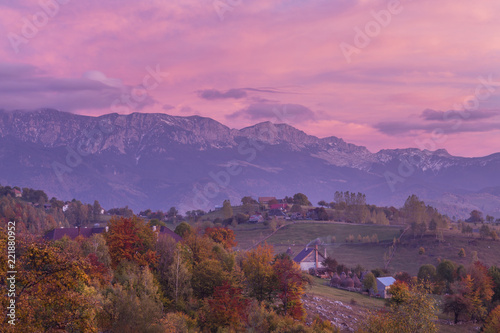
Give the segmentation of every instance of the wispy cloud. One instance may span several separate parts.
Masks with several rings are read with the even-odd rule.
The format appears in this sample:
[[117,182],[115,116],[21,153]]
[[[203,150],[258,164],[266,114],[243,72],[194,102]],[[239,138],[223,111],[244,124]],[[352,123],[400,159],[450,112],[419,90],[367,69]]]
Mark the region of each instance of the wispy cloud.
[[255,121],[272,121],[278,123],[288,123],[293,124],[303,122],[315,121],[315,113],[303,105],[293,104],[277,104],[255,103],[257,104],[252,104],[247,107],[226,116],[227,119],[231,120],[239,118],[243,118]]
[[[235,128],[251,125],[253,121],[274,120],[273,108],[288,105],[295,120],[292,124],[314,135],[337,135],[373,150],[396,146],[405,147],[414,145],[414,137],[451,125],[442,118],[456,114],[438,110],[452,110],[468,96],[473,95],[479,76],[492,76],[494,82],[500,82],[500,41],[499,0],[487,0],[471,3],[443,0],[438,5],[431,0],[401,1],[402,11],[358,54],[347,64],[338,44],[344,42],[353,44],[357,29],[364,31],[367,23],[374,19],[372,13],[387,9],[386,0],[290,1],[245,0],[225,14],[222,23],[211,1],[190,0],[154,1],[69,1],[32,37],[23,37],[23,27],[41,8],[38,0],[4,1],[0,5],[0,97],[0,109],[51,107],[78,113],[97,114],[110,112],[109,105],[143,81],[146,66],[159,65],[172,75],[136,106],[141,112],[166,112],[176,115],[186,115],[192,112],[215,119]],[[469,155],[470,146],[464,146],[460,132],[493,128],[497,119],[492,113],[500,109],[500,86],[496,90],[458,129],[450,128],[445,146],[451,153]],[[481,145],[481,142],[499,142],[500,131],[490,130],[475,138],[478,155],[497,150],[494,145]],[[7,36],[14,32],[29,41],[19,45],[19,53],[15,53]]]
[[423,119],[429,121],[441,121],[446,122],[455,119],[460,119],[464,121],[474,121],[483,119],[487,119],[495,117],[500,116],[500,111],[487,110],[465,111],[458,111],[454,110],[444,111],[437,111],[429,109],[425,109],[420,116]]
[[199,90],[197,93],[199,97],[207,100],[226,99],[240,99],[246,97],[247,95],[246,91],[243,89],[231,89],[224,92],[220,91],[216,89],[206,89],[204,90]]
[[417,123],[409,121],[408,122],[398,121],[394,121],[392,122],[381,122],[374,125],[374,128],[383,133],[392,136],[415,136],[421,133],[432,133],[435,131],[446,134],[456,134],[472,132],[490,132],[500,130],[500,122],[485,122],[465,123],[458,125],[454,122],[444,123]]

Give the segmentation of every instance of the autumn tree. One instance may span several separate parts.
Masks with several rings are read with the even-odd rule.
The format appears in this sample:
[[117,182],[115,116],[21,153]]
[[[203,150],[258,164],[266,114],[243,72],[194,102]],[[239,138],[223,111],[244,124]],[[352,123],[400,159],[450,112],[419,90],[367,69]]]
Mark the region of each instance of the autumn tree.
[[249,295],[256,298],[258,302],[262,302],[265,300],[272,301],[274,288],[273,270],[271,264],[273,257],[272,255],[273,251],[273,247],[266,244],[263,246],[259,245],[259,246],[245,253],[242,261],[241,266],[245,276],[245,280],[249,291]]
[[177,309],[185,309],[188,298],[192,294],[191,281],[192,276],[183,260],[180,249],[176,248],[174,252],[173,259],[171,265],[169,266],[165,276],[166,280],[166,287],[167,295],[173,300],[174,304]]
[[211,298],[206,299],[204,308],[202,310],[202,316],[201,321],[206,328],[214,332],[219,330],[222,328],[228,328],[232,331],[238,331],[245,327],[248,315],[248,309],[250,302],[243,294],[241,288],[233,287],[228,281],[224,281],[220,286],[216,287]]
[[364,275],[362,283],[363,283],[363,287],[365,290],[369,290],[374,289],[372,290],[376,293],[378,292],[377,287],[376,279],[373,273],[371,272],[369,272]]
[[129,333],[141,332],[154,333],[158,333],[163,332],[160,321],[163,313],[160,293],[156,282],[153,275],[147,266],[141,268],[136,263],[122,261],[116,269],[115,274],[114,284],[103,292],[103,311],[99,318],[101,327],[106,331]]
[[226,227],[209,227],[205,229],[205,234],[215,242],[223,245],[225,249],[230,249],[237,245],[237,243],[235,240],[235,236],[233,230],[230,229]]
[[484,221],[483,217],[483,213],[477,210],[472,210],[470,214],[469,220],[468,218],[467,220],[468,222],[479,223],[477,222],[482,222]]
[[231,205],[230,200],[224,200],[222,210],[223,215],[224,219],[228,219],[232,217],[233,217],[233,210]]
[[404,216],[408,224],[414,223],[417,225],[425,222],[425,212],[426,210],[425,203],[419,199],[416,195],[413,194],[407,198],[403,207],[401,211]]
[[338,262],[332,257],[326,257],[322,263],[322,264],[328,271],[329,272],[333,273],[336,272],[336,269],[338,265]]
[[156,234],[142,220],[134,216],[130,218],[121,217],[117,218],[113,218],[108,222],[109,231],[104,235],[108,246],[113,265],[115,267],[124,260],[137,262],[140,266],[145,266],[155,262],[156,256],[154,251],[156,240]]
[[227,251],[222,244],[216,242],[206,234],[199,234],[196,232],[192,232],[183,240],[181,248],[185,262],[191,276],[191,286],[193,291],[193,295],[199,299],[210,297],[213,293],[216,287],[221,285],[224,280],[233,281],[233,273],[236,263],[234,253]]
[[485,225],[485,224],[481,226],[480,231],[479,229],[480,236],[482,239],[486,239],[487,237],[491,236],[491,230],[488,225]]
[[[424,288],[420,286],[416,286],[410,289],[400,286],[401,293],[394,292],[398,295],[398,301],[390,302],[388,309],[384,309],[369,317],[368,321],[360,332],[371,332],[375,333],[382,332],[415,333],[432,333],[437,331],[434,321],[436,318],[436,303],[431,297],[427,295]],[[399,282],[402,286],[405,283]]]
[[479,261],[475,261],[470,267],[468,271],[472,279],[472,286],[473,290],[477,295],[481,303],[475,311],[477,314],[477,319],[484,319],[491,300],[494,293],[494,284],[491,276],[489,275],[487,267]]
[[201,262],[197,264],[191,272],[192,277],[191,280],[191,284],[193,291],[194,296],[200,299],[210,297],[213,293],[216,287],[220,286],[226,280],[230,278],[228,272],[224,270],[224,268],[221,262],[215,259],[206,259]]
[[436,276],[439,281],[442,282],[446,283],[447,287],[454,281],[455,277],[454,273],[455,273],[456,266],[455,263],[449,260],[442,260],[438,265],[436,268]]
[[[96,305],[98,296],[96,290],[89,285],[90,278],[86,273],[89,267],[83,258],[75,257],[50,244],[33,241],[25,242],[18,236],[17,247],[20,254],[17,259],[16,290],[16,321],[15,332],[47,332],[66,331],[97,332],[95,318],[99,309]],[[0,297],[2,309],[6,309],[8,300],[7,293],[3,293]],[[6,333],[9,325],[5,322],[2,326]]]
[[100,204],[97,200],[95,200],[92,207],[92,211],[93,221],[95,222],[99,222],[99,218],[102,214],[101,215],[102,209],[102,208]]
[[493,291],[494,293],[492,297],[492,303],[499,303],[500,301],[500,269],[496,266],[493,265],[489,267],[488,272],[488,273],[492,280],[493,284]]
[[488,316],[482,329],[481,332],[486,333],[496,333],[500,332],[500,305],[498,305],[492,310]]
[[190,233],[192,230],[191,226],[187,223],[186,222],[182,222],[175,228],[174,232],[180,236],[185,238],[186,234]]
[[322,207],[327,207],[328,205],[328,203],[324,200],[322,200],[317,203],[317,204]]
[[278,297],[281,302],[280,308],[284,315],[288,315],[295,319],[303,319],[305,315],[305,311],[301,299],[305,287],[307,283],[303,276],[299,266],[290,257],[286,256],[277,256],[272,266],[276,281],[276,286],[278,293]]
[[308,198],[305,194],[301,193],[295,193],[293,197],[293,203],[296,204],[304,206],[310,206],[312,205]]
[[462,227],[461,229],[462,233],[467,234],[469,234],[471,237],[473,234],[473,228],[469,225],[464,222],[463,224],[462,222]]
[[445,295],[442,307],[443,314],[444,313],[454,314],[454,322],[458,323],[460,315],[465,314],[469,316],[469,319],[474,310],[474,308],[479,306],[479,300],[476,293],[474,293],[472,284],[472,280],[469,274],[466,277],[459,281],[454,282],[450,287],[450,293]]
[[254,205],[258,204],[258,202],[250,196],[246,196],[241,199],[241,203],[244,205]]

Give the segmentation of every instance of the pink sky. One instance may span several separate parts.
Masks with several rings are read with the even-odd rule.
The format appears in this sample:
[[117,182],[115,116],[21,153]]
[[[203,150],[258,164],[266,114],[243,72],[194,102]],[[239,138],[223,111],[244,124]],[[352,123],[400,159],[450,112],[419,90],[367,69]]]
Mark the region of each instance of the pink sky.
[[[51,15],[45,15],[39,1],[26,0],[0,4],[0,82],[0,109],[32,109],[48,107],[80,114],[97,115],[106,113],[159,112],[183,116],[195,114],[213,118],[232,128],[240,128],[264,121],[285,122],[318,137],[336,136],[352,143],[365,146],[373,152],[386,148],[444,148],[454,155],[481,156],[500,151],[500,20],[500,1],[488,0],[475,3],[449,0],[433,1],[313,0],[263,1],[259,0],[107,1],[42,0]],[[150,78],[146,67],[164,73],[157,82]],[[132,91],[137,93],[136,100],[119,99]],[[367,33],[368,40],[356,35],[356,28]],[[383,24],[375,22],[374,13],[380,13]],[[469,100],[468,111],[464,112],[463,100]],[[145,80],[150,89],[139,90]]]

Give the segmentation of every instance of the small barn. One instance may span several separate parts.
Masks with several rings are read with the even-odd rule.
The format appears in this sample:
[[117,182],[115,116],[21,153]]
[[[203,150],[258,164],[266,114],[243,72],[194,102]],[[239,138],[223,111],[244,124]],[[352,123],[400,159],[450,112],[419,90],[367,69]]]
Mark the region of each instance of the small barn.
[[377,292],[375,293],[374,294],[372,289],[371,291],[373,294],[380,295],[381,298],[390,298],[391,296],[389,292],[389,289],[392,284],[396,281],[393,277],[380,277],[376,279],[377,287]]
[[[182,239],[183,238],[165,226],[161,226],[158,231],[160,236],[170,237],[173,238],[176,243],[180,242]],[[156,231],[157,229],[155,228],[152,230]]]
[[74,227],[70,228],[57,228],[49,231],[45,234],[44,239],[51,241],[56,241],[61,239],[65,236],[71,239],[74,239],[80,236],[88,238],[95,234],[100,234],[108,231],[108,227],[93,227],[89,228],[85,227]]
[[311,268],[317,269],[318,268],[324,268],[322,261],[326,259],[324,255],[320,253],[317,246],[313,247],[307,247],[302,250],[293,260],[300,265],[301,269],[307,271]]
[[269,202],[276,200],[276,197],[259,197],[258,200],[259,204],[265,205],[269,204]]

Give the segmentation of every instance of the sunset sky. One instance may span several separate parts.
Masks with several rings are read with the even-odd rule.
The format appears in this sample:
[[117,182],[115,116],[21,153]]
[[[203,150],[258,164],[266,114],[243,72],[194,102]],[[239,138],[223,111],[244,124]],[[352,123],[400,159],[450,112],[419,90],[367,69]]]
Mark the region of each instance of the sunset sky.
[[500,4],[498,0],[471,1],[431,0],[382,1],[364,0],[181,0],[149,0],[141,1],[119,0],[42,0],[3,1],[0,6],[0,110],[50,108],[88,115],[111,113],[152,112],[183,116],[196,115],[210,117],[232,128],[240,128],[264,121],[286,123],[318,137],[337,136],[375,152],[381,149],[411,147],[448,150],[451,154],[463,156],[481,156],[500,151]]

